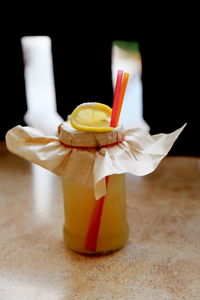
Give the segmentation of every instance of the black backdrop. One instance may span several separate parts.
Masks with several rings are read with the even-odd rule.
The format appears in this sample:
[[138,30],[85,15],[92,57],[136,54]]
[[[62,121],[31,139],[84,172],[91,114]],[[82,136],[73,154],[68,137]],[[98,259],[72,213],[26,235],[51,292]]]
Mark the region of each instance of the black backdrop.
[[127,40],[139,42],[143,65],[142,79],[143,83],[143,94],[144,118],[151,128],[151,133],[171,132],[187,122],[187,126],[171,150],[169,155],[200,155],[200,148],[199,144],[200,133],[198,104],[199,98],[197,91],[197,79],[196,75],[198,52],[197,38],[194,33],[188,33],[181,26],[174,29],[158,32],[153,30],[147,34],[142,34],[133,28],[127,32],[123,33],[117,30],[95,30],[91,26],[87,27],[81,26],[75,28],[72,23],[71,26],[52,28],[46,24],[34,30],[25,24],[20,26],[16,23],[11,29],[5,31],[1,36],[1,66],[0,71],[1,77],[0,139],[3,140],[8,129],[18,124],[24,125],[23,117],[26,111],[25,91],[23,73],[23,62],[20,38],[25,35],[49,35],[52,40],[55,80],[58,112],[64,118],[72,111],[77,104],[88,101],[99,101],[112,106],[111,63],[111,45],[113,40]]

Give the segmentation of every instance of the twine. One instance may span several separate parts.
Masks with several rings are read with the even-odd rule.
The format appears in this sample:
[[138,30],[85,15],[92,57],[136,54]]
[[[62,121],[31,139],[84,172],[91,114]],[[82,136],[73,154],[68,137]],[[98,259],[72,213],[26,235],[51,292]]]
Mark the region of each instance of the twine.
[[68,145],[60,141],[61,144],[68,148],[76,149],[87,150],[99,150],[103,148],[109,148],[119,144],[123,142],[124,140],[125,142],[125,137],[124,137],[119,140],[115,142],[108,144],[107,144],[100,146],[80,146]]

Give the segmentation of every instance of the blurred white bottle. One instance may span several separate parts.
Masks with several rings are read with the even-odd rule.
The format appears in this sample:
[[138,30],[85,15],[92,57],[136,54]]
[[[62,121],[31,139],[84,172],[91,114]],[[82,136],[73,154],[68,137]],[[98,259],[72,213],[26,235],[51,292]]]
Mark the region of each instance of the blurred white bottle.
[[57,112],[56,103],[56,99],[54,79],[53,66],[52,54],[51,49],[51,39],[47,36],[26,36],[21,38],[22,49],[23,53],[24,63],[24,73],[26,93],[27,105],[28,109],[24,117],[25,122],[32,127],[40,129],[44,134],[49,135],[55,135],[57,132],[57,128],[59,124],[63,122],[63,120]]

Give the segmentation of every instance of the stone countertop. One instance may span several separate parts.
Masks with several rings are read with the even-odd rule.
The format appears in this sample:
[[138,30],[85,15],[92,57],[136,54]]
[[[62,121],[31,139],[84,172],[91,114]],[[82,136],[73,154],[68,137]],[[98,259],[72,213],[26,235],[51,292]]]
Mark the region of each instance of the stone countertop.
[[123,300],[181,300],[200,300],[200,158],[194,157],[166,157],[154,173],[143,177],[137,177],[127,174],[127,209],[130,232],[128,243],[124,248],[107,256],[97,257],[86,257],[65,249],[62,236],[63,216],[63,207],[61,185],[59,177],[8,152],[3,141],[0,145],[0,300],[33,300],[37,299],[44,300],[108,300],[112,299]]

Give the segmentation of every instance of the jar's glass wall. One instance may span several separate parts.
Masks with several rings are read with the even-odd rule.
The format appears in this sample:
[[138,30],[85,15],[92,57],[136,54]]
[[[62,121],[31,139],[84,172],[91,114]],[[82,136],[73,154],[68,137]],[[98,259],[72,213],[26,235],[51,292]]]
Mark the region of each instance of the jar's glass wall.
[[88,230],[91,220],[94,207],[97,200],[94,197],[94,190],[63,178],[64,204],[65,219],[64,230],[64,239],[67,247],[75,251],[82,253],[94,254],[97,253],[104,253],[116,250],[124,246],[127,240],[128,234],[128,226],[126,216],[126,202],[125,179],[124,173],[119,175],[111,175],[108,180],[107,191],[105,198],[97,243],[96,251],[88,251],[85,247],[85,243]]

